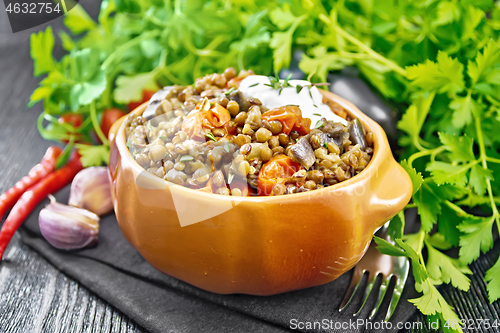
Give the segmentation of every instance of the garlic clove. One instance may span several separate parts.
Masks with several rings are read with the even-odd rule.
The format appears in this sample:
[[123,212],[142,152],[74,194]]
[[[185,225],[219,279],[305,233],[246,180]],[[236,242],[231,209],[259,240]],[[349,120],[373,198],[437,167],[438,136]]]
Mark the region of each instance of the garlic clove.
[[104,215],[112,211],[113,207],[108,170],[106,167],[91,167],[81,170],[75,177],[71,185],[71,189],[69,201],[70,206],[86,209],[100,216]]
[[87,210],[66,205],[56,202],[55,198],[51,197],[51,203],[46,207],[40,211],[39,218],[39,222],[40,230],[45,239],[52,245],[57,248],[66,250],[83,248],[96,242],[98,238],[99,226],[100,217],[95,214]]

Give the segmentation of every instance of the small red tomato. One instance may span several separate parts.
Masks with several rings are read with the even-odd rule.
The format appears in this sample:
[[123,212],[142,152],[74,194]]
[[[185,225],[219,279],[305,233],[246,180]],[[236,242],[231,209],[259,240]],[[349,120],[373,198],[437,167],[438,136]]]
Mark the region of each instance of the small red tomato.
[[68,113],[70,114],[65,114],[59,117],[58,121],[62,124],[69,124],[76,128],[78,128],[83,122],[83,116],[79,114],[74,114]]
[[105,136],[107,137],[110,129],[115,122],[123,116],[127,114],[126,112],[120,109],[116,108],[112,108],[104,111],[102,115],[101,122],[101,129]]
[[154,95],[155,91],[145,89],[142,93],[142,99],[139,101],[129,102],[127,105],[127,109],[130,111],[132,111],[142,104],[150,100],[153,95]]
[[[63,115],[58,118],[59,123],[64,124],[68,124],[72,126],[76,129],[77,129],[82,125],[83,121],[83,116],[79,114],[75,114],[69,113]],[[76,133],[75,136],[75,141],[78,142],[84,142],[83,137],[81,133]],[[67,140],[62,140],[62,142],[66,143],[70,142]]]

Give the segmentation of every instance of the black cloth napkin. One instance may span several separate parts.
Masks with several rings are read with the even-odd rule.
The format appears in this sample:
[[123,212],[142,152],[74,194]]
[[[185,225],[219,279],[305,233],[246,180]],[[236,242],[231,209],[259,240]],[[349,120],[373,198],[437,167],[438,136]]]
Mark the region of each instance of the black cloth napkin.
[[[127,315],[152,333],[175,332],[276,332],[304,328],[300,331],[338,332],[395,331],[396,323],[407,321],[416,309],[407,299],[414,296],[413,283],[410,276],[401,300],[391,321],[392,329],[385,326],[385,330],[371,330],[366,327],[379,328],[388,305],[389,297],[385,299],[382,309],[373,321],[372,326],[364,321],[375,302],[376,292],[372,295],[359,317],[351,316],[360,304],[362,296],[360,292],[346,311],[339,313],[338,309],[351,278],[351,272],[345,274],[329,284],[312,288],[271,296],[221,295],[205,291],[159,272],[145,261],[142,257],[126,240],[120,230],[114,214],[102,218],[100,228],[99,241],[96,246],[78,251],[64,251],[53,248],[41,235],[38,224],[39,211],[49,203],[47,199],[33,212],[20,230],[24,242],[36,250],[57,268],[81,283]],[[60,203],[67,203],[69,192],[69,186],[55,195]],[[309,330],[307,325],[313,325],[316,321],[316,328]]]

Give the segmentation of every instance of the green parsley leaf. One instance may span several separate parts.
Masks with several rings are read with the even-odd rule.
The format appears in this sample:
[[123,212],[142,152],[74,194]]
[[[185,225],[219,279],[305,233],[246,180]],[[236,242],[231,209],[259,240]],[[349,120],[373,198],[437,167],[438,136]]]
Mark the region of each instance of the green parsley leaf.
[[455,128],[460,129],[467,125],[471,123],[473,114],[477,114],[481,108],[480,104],[476,100],[472,99],[470,94],[465,97],[457,97],[451,101],[449,106],[454,112],[453,114],[452,123]]
[[109,164],[109,147],[105,145],[91,146],[92,145],[77,144],[76,147],[81,157],[80,159],[83,166],[86,167],[96,166],[100,166],[104,164]]
[[290,9],[290,8],[289,4],[285,3],[282,7],[275,8],[270,14],[271,21],[280,29],[283,30],[287,29],[294,24],[297,18],[298,17],[294,16]]
[[424,182],[423,184],[414,195],[413,199],[417,205],[418,212],[420,216],[423,228],[427,232],[429,232],[437,221],[437,218],[441,211],[440,199],[434,192],[428,184]]
[[459,161],[464,162],[475,160],[475,157],[473,151],[473,144],[474,140],[466,135],[464,136],[451,135],[451,134],[439,132],[438,134],[440,140],[445,147],[450,153],[448,154],[450,159]]
[[413,196],[418,190],[423,182],[423,178],[421,172],[417,173],[417,172],[414,168],[410,167],[407,161],[408,160],[404,160],[400,162],[401,165],[409,175],[412,182],[413,188]]
[[296,29],[300,24],[304,20],[308,17],[304,15],[295,19],[291,27],[285,32],[274,32],[271,39],[270,43],[270,47],[274,50],[274,66],[275,70],[280,70],[285,67],[288,68],[290,64],[291,56],[291,50],[293,39],[293,35]]
[[71,39],[70,35],[69,35],[63,30],[62,30],[58,32],[59,38],[60,36],[62,46],[66,51],[70,51],[74,49],[76,47],[76,43]]
[[395,239],[395,243],[404,250],[406,256],[411,260],[414,273],[415,277],[416,284],[421,285],[428,277],[427,273],[424,266],[420,261],[420,259],[418,255],[412,247],[404,242],[400,239]]
[[69,30],[75,35],[94,29],[96,25],[95,21],[88,15],[81,5],[76,4],[73,8],[64,15],[64,23]]
[[427,93],[419,95],[408,108],[397,125],[397,128],[409,134],[413,142],[417,140],[419,136],[427,115],[429,107],[433,99],[432,94]]
[[183,155],[180,159],[181,162],[189,161],[194,160],[193,156],[189,155]]
[[437,56],[437,62],[434,62],[427,60],[423,63],[407,67],[407,77],[411,80],[414,87],[427,91],[436,90],[440,92],[450,92],[457,93],[463,91],[465,86],[463,74],[464,67],[458,59],[449,57],[445,52],[440,51]]
[[493,174],[492,170],[485,169],[481,166],[476,164],[471,169],[469,180],[470,185],[478,195],[483,196],[486,192],[487,180],[493,180]]
[[[462,28],[463,30],[461,40],[474,39],[474,35],[478,26],[485,17],[485,13],[480,9],[475,6],[477,4],[472,4],[465,6],[465,16],[463,22]],[[470,72],[469,75],[470,77]]]
[[448,163],[439,161],[435,161],[428,164],[426,168],[432,175],[436,184],[441,185],[446,183],[454,185],[455,184],[459,186],[465,187],[467,183],[467,172],[471,167],[467,165],[455,165]]
[[106,81],[105,74],[102,72],[90,81],[86,82],[78,83],[73,86],[70,92],[70,96],[71,106],[72,110],[76,111],[81,106],[87,105],[97,98],[102,94],[106,87]]
[[41,75],[49,72],[55,68],[54,60],[52,54],[54,46],[54,38],[51,26],[48,26],[45,31],[41,31],[37,33],[33,33],[30,38],[30,50],[31,56],[33,60],[34,66],[34,76],[37,77]]
[[472,274],[472,271],[465,265],[458,261],[460,260],[449,257],[428,244],[427,248],[428,254],[428,258],[426,264],[426,268],[429,275],[432,279],[441,281],[444,283],[450,283],[455,287],[461,290],[466,291],[470,288],[470,279],[464,275],[467,274]]
[[493,245],[492,228],[494,219],[490,217],[478,217],[470,215],[465,217],[464,221],[458,226],[458,229],[465,234],[460,237],[460,249],[459,254],[461,262],[468,264],[470,263],[479,257],[481,251],[485,254]]
[[467,71],[469,75],[473,82],[473,85],[480,81],[492,68],[500,62],[500,48],[497,42],[491,39],[484,48],[483,53],[478,53],[474,62],[469,62]]
[[448,250],[452,248],[453,246],[452,244],[448,242],[443,234],[439,232],[437,232],[430,235],[426,235],[425,240],[427,242],[432,246],[440,250]]
[[437,25],[445,25],[459,20],[461,16],[461,12],[456,2],[448,1],[441,1],[438,6],[437,10],[437,14],[438,20],[434,23]]
[[441,205],[441,213],[438,218],[438,229],[439,233],[443,235],[446,240],[453,246],[459,246],[459,238],[460,234],[458,228],[458,224],[462,223],[462,218],[458,216],[456,212],[447,205]]
[[[409,302],[413,303],[421,312],[427,315],[432,315],[436,314],[440,320],[442,328],[446,323],[459,322],[459,319],[452,309],[434,285],[428,280],[420,289],[421,293],[423,290],[423,294],[421,297],[414,299],[409,299]],[[462,332],[460,326],[456,329],[449,330],[456,332]]]
[[487,288],[489,301],[492,303],[498,299],[500,298],[500,260],[496,260],[498,261],[486,272],[485,279],[488,283]]
[[379,236],[374,236],[373,239],[377,245],[377,249],[383,254],[394,256],[402,256],[406,257],[407,256],[406,252],[401,249],[401,248],[390,243],[384,239],[377,237]]
[[327,77],[328,73],[332,70],[338,70],[353,64],[353,60],[340,55],[336,53],[329,53],[323,48],[319,47],[313,50],[314,58],[304,55],[299,63],[299,68],[303,71],[307,73],[311,73],[315,71],[321,81],[323,82],[327,81]]
[[389,224],[388,229],[388,234],[391,238],[392,239],[402,238],[404,233],[405,218],[404,211],[400,211],[399,213],[392,218]]

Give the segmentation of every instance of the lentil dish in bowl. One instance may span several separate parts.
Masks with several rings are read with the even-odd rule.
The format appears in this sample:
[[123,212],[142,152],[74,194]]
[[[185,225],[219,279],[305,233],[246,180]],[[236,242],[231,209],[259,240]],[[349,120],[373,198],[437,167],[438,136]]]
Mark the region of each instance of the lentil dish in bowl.
[[[365,169],[373,153],[373,137],[371,131],[365,135],[362,125],[357,119],[352,119],[337,103],[330,103],[327,112],[328,119],[321,115],[318,104],[322,104],[324,110],[323,98],[315,86],[305,81],[291,80],[280,82],[276,79],[253,75],[243,70],[237,77],[233,68],[229,68],[222,74],[213,74],[196,80],[193,86],[166,87],[152,98],[143,116],[132,114],[126,121],[127,144],[135,160],[150,173],[173,183],[202,191],[226,195],[242,196],[291,194],[324,188],[349,179]],[[300,105],[284,104],[271,109],[257,97],[266,97],[274,92],[285,104],[290,93],[311,103],[312,115],[319,119],[311,130],[311,119],[303,116]]]
[[[282,87],[286,83],[255,75],[240,79],[248,73],[227,80],[223,88],[207,89],[202,80],[192,86],[194,92],[200,84],[200,100],[189,104],[189,89],[170,93],[171,88],[161,90],[152,101],[137,108],[129,118],[124,117],[111,128],[109,137],[111,150],[109,170],[115,211],[120,228],[127,239],[149,263],[164,273],[211,292],[270,295],[325,284],[351,269],[363,256],[373,236],[373,232],[403,208],[410,199],[412,188],[409,176],[393,158],[386,136],[380,126],[358,110],[354,105],[327,91],[319,91],[306,82],[288,82],[303,87]],[[292,144],[280,145],[279,153],[269,159],[253,148],[267,147],[272,150],[278,146],[268,140],[260,143],[256,134],[262,127],[273,133],[272,123],[262,125],[264,113],[286,106],[299,106],[302,122],[295,109],[280,125],[291,129],[287,135]],[[255,106],[260,107],[261,127],[248,126],[253,132],[243,133],[245,126],[231,126],[238,114],[256,112]],[[218,112],[228,110],[231,95],[240,91],[250,104],[244,105],[238,100],[239,109],[237,114]],[[213,117],[195,118],[193,131],[181,126],[195,109],[194,115],[209,111]],[[228,102],[224,108],[224,101],[211,103],[211,90],[221,90]],[[274,159],[278,160],[262,184],[259,180],[263,168]],[[144,141],[130,142],[138,127],[145,132]],[[324,160],[332,162],[345,171],[346,177],[340,182],[335,168]],[[259,89],[270,94],[261,93],[250,103],[249,89]],[[159,124],[184,117],[173,129]],[[176,180],[172,171],[171,180],[165,179],[171,170],[182,171],[185,175]],[[173,109],[157,110],[166,96]],[[249,136],[241,146],[234,142],[240,133]],[[341,138],[343,143],[335,144],[339,150],[329,150],[328,143]],[[186,110],[174,110],[175,94]],[[145,150],[148,145],[162,147],[160,153]],[[327,140],[319,145],[311,138],[316,135]],[[311,99],[295,98],[299,90]],[[309,133],[304,133],[308,121],[304,118],[312,119]],[[291,152],[291,147],[303,147],[301,141],[306,147],[304,153],[297,149]],[[319,171],[323,177],[315,178],[309,171]],[[333,178],[326,178],[327,169],[336,174]],[[151,142],[147,131],[156,131]],[[185,141],[193,146],[175,147]],[[183,161],[184,167],[175,169],[175,164]],[[251,151],[240,153],[248,143]],[[312,161],[307,145],[311,146],[314,156]],[[174,166],[170,169],[164,167],[170,160]],[[213,156],[213,150],[221,152],[221,157]],[[351,151],[359,151],[359,155],[345,155]],[[329,127],[340,129],[330,134]],[[299,134],[296,138],[291,137],[294,130]],[[198,162],[199,168],[187,165]],[[208,81],[222,76],[209,76]],[[276,193],[278,186],[286,190]],[[282,103],[281,96],[290,101]],[[228,117],[227,128],[222,125]],[[162,175],[159,162],[165,169]],[[232,135],[233,143],[227,133]]]

